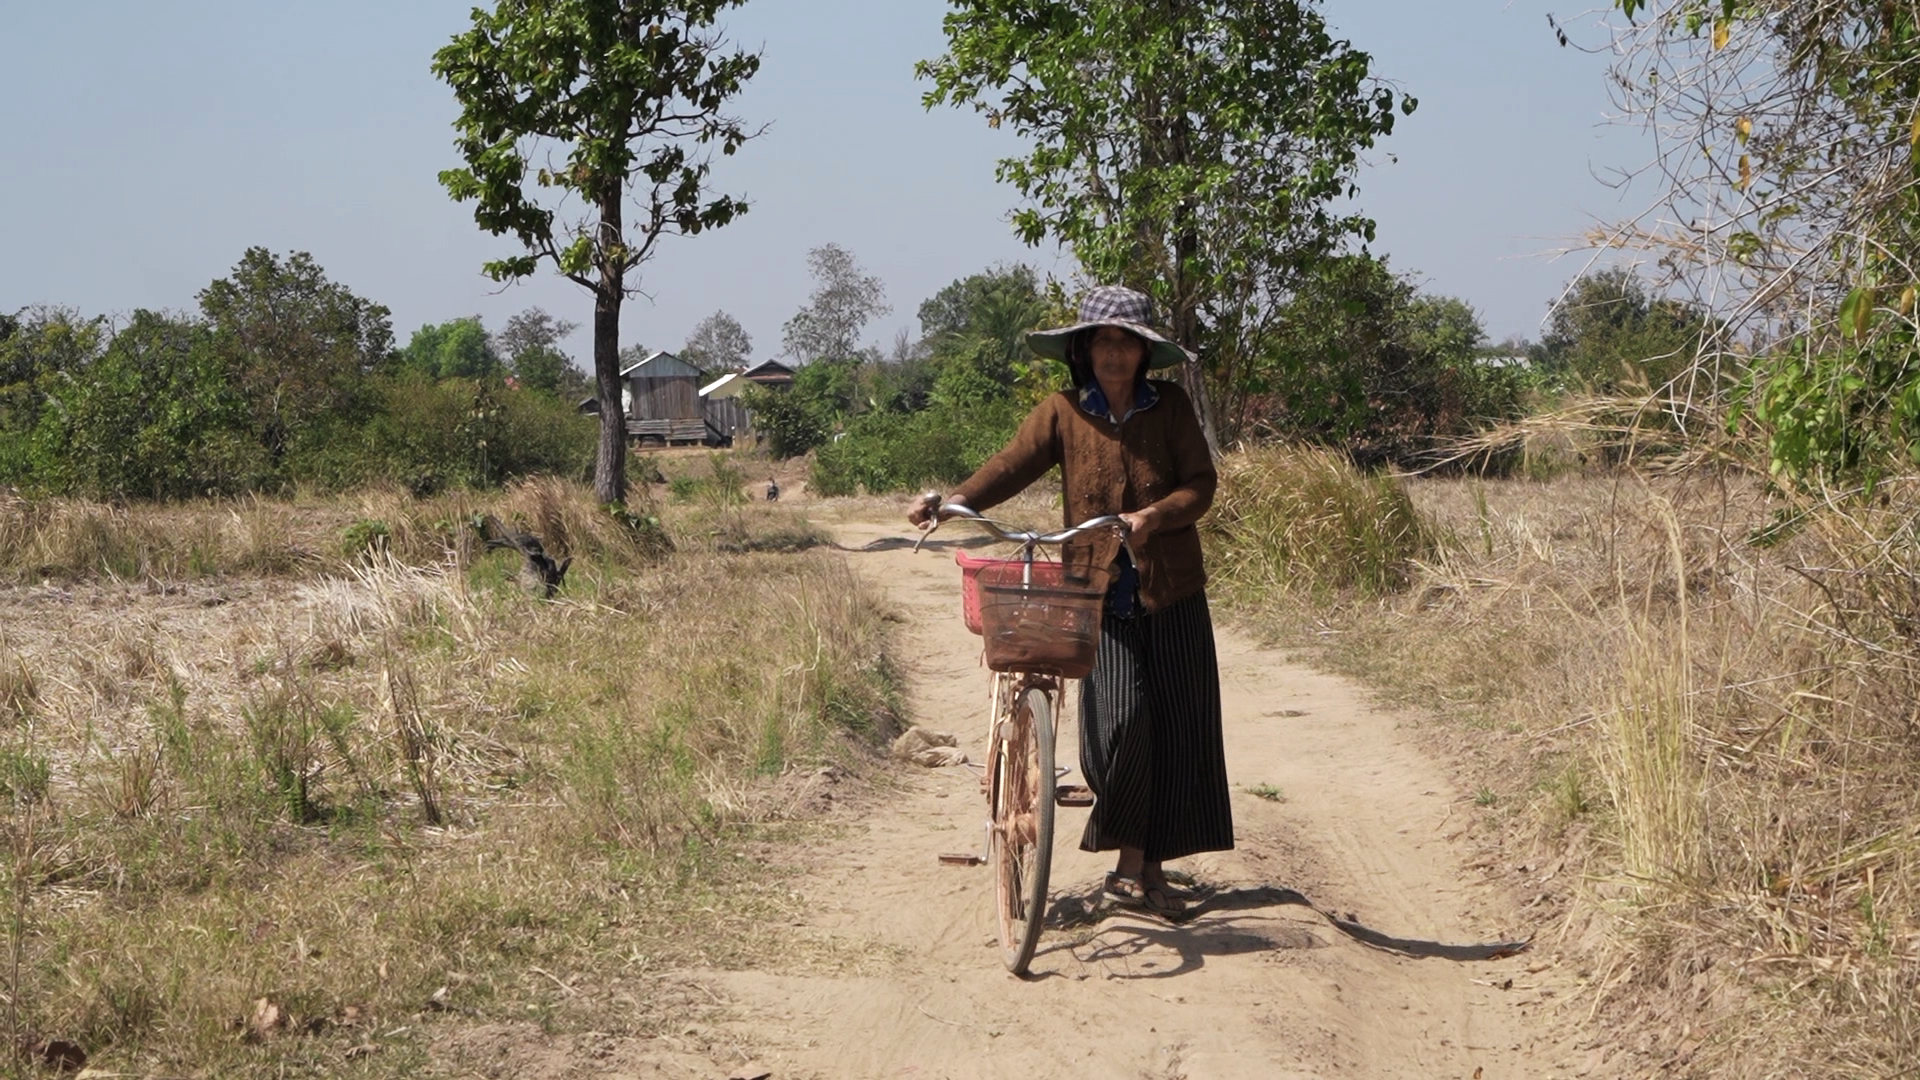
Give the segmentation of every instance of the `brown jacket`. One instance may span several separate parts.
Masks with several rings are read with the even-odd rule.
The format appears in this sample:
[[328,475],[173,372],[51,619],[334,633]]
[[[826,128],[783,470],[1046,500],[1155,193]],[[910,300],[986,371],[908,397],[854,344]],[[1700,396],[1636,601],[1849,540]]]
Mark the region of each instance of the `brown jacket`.
[[[1070,525],[1098,516],[1158,507],[1162,525],[1137,549],[1141,599],[1147,610],[1159,610],[1203,588],[1206,580],[1196,523],[1211,505],[1218,479],[1191,401],[1178,385],[1155,381],[1159,401],[1116,426],[1108,418],[1091,416],[1080,407],[1078,391],[1066,390],[1049,397],[1030,413],[1009,445],[988,461],[955,492],[974,508],[982,511],[1019,493],[1057,464],[1063,468],[1063,524]],[[1120,553],[1118,533],[1103,533],[1068,547],[1063,562],[1110,566]]]

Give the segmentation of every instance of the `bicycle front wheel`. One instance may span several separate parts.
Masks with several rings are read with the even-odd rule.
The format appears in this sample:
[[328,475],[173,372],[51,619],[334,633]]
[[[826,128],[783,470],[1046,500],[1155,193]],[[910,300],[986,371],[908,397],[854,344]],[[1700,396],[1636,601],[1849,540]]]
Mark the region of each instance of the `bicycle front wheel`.
[[1004,963],[1016,975],[1025,975],[1041,934],[1046,911],[1055,808],[1053,789],[1055,776],[1052,700],[1044,690],[1028,689],[1014,698],[1009,712],[998,725],[990,845],[990,856],[996,879],[996,906]]

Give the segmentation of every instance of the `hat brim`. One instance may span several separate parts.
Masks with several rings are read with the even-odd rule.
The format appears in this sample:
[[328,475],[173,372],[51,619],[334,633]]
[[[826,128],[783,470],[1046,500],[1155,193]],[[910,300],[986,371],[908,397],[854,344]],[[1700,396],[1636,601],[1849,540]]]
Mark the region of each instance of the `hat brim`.
[[1061,328],[1033,331],[1028,334],[1026,339],[1030,349],[1037,355],[1066,362],[1068,342],[1072,334],[1083,330],[1106,326],[1118,327],[1134,333],[1149,344],[1148,369],[1157,369],[1176,365],[1193,358],[1186,350],[1145,325],[1119,319],[1108,319],[1084,322]]

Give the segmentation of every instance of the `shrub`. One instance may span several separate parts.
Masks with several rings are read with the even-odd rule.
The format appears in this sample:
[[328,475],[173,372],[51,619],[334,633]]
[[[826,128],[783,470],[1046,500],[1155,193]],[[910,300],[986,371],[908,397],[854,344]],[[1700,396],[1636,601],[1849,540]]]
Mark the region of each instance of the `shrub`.
[[875,412],[857,418],[843,437],[818,450],[809,483],[813,490],[824,495],[849,495],[864,490],[871,493],[903,491],[930,485],[950,485],[963,480],[1010,440],[1025,412],[1017,402],[1007,399],[969,406],[938,406],[914,413]]
[[1325,449],[1297,446],[1275,446],[1232,454],[1221,462],[1221,485],[1212,511],[1203,521],[1216,578],[1229,590],[1255,596],[1270,590],[1354,590],[1369,595],[1389,592],[1405,585],[1412,561],[1431,546],[1430,531],[1399,482],[1391,477],[1363,473],[1341,456]]

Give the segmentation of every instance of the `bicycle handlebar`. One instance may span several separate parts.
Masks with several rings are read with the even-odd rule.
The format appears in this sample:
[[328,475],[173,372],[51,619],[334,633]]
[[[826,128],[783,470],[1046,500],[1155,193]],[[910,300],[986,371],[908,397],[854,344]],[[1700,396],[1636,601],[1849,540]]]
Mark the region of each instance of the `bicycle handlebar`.
[[946,520],[958,518],[979,524],[998,539],[1018,544],[1027,551],[1038,545],[1058,546],[1093,531],[1111,527],[1119,530],[1130,557],[1134,557],[1128,524],[1119,515],[1103,515],[1053,533],[1041,533],[1030,530],[1016,530],[983,515],[965,504],[948,502],[940,505],[934,513],[931,524],[924,529],[913,548],[917,552],[926,539]]

